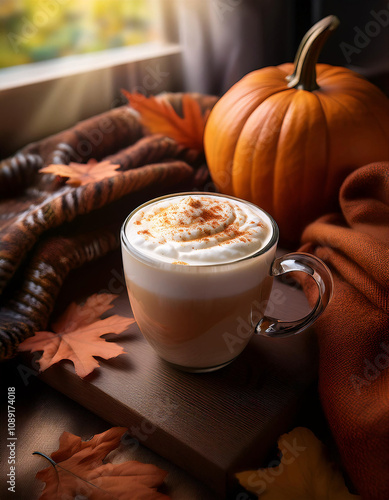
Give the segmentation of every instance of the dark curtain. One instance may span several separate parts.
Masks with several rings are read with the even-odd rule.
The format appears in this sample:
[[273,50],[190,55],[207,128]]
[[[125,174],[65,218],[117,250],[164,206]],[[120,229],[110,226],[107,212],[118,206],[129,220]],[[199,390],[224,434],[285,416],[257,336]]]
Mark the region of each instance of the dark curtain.
[[385,0],[312,0],[312,23],[330,14],[338,15],[341,23],[338,29],[329,40],[323,50],[321,60],[334,65],[345,66],[361,74],[374,83],[389,96],[389,2]]
[[295,52],[303,35],[315,22],[329,14],[338,15],[341,24],[324,49],[319,61],[335,65],[346,66],[362,74],[378,85],[384,91],[389,93],[388,77],[389,73],[389,3],[385,0],[187,0],[176,0],[174,5],[176,22],[176,36],[184,49],[183,59],[186,90],[217,94],[221,95],[234,83],[247,73],[261,67],[293,61]]

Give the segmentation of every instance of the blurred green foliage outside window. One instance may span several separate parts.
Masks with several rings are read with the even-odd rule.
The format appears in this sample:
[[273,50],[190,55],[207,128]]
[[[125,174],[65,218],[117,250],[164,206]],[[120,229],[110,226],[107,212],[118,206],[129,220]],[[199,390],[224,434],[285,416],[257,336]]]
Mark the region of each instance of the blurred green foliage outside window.
[[156,36],[154,26],[153,5],[151,0],[0,0],[0,68],[30,63],[72,55],[93,52],[118,47],[138,44],[153,41]]

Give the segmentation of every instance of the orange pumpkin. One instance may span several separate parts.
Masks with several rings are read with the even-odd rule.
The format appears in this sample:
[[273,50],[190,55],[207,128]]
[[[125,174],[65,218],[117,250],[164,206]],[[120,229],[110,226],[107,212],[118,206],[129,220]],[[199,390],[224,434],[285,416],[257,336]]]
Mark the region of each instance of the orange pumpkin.
[[304,227],[320,215],[337,209],[338,192],[342,182],[351,171],[370,162],[389,159],[389,99],[376,87],[349,69],[316,63],[323,43],[340,22],[335,16],[329,16],[310,29],[301,43],[294,63],[264,68],[250,73],[232,87],[216,104],[211,112],[205,128],[204,143],[206,158],[213,181],[220,192],[233,195],[253,202],[269,212],[278,223],[282,243],[296,244]]

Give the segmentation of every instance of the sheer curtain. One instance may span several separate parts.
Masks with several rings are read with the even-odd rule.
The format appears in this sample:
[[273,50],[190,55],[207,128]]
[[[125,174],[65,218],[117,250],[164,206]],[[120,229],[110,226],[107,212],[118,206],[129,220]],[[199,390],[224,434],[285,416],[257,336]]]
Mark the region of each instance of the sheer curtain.
[[217,94],[221,95],[234,83],[247,73],[261,67],[293,61],[295,52],[302,37],[312,24],[329,14],[336,14],[340,20],[340,25],[336,33],[331,37],[323,51],[320,61],[335,65],[347,66],[370,79],[388,93],[389,58],[387,56],[389,45],[389,4],[386,0],[306,0],[177,0],[168,2],[177,23],[172,35],[183,45],[183,65],[185,90]]
[[293,24],[291,20],[293,4],[284,0],[178,0],[176,4],[178,25],[178,37],[184,51],[184,77],[187,90],[219,94],[223,93],[245,74],[259,67],[281,63],[288,59],[293,59]]

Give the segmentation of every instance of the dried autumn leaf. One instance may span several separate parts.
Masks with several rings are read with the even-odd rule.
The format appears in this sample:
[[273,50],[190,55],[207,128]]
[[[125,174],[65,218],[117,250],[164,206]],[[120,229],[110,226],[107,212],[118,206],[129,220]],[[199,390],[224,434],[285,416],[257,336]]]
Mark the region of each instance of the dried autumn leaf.
[[200,107],[197,101],[190,96],[184,94],[182,98],[182,111],[183,117],[179,116],[169,102],[152,96],[147,97],[139,93],[131,93],[121,90],[133,108],[140,113],[142,122],[151,132],[165,135],[174,139],[184,146],[192,149],[203,150],[203,137],[205,124],[209,114],[209,110],[203,115]]
[[106,178],[122,174],[116,170],[121,166],[119,165],[111,164],[109,160],[98,162],[92,158],[87,164],[72,162],[68,165],[58,164],[52,164],[39,170],[40,173],[51,173],[63,177],[67,177],[68,179],[66,183],[73,186],[85,185],[94,182],[100,181]]
[[169,500],[168,496],[158,492],[157,488],[161,486],[168,473],[151,464],[145,464],[135,461],[128,461],[121,464],[103,463],[108,453],[118,447],[120,440],[126,429],[119,427],[115,427],[93,437],[90,441],[82,441],[81,438],[65,431],[61,436],[59,449],[51,455],[51,460],[56,463],[38,472],[36,478],[46,484],[42,494],[39,500],[58,500],[66,498],[78,498],[82,496],[92,500],[126,500],[130,498],[134,500]]
[[289,433],[282,435],[278,441],[278,447],[282,454],[279,466],[243,472],[236,474],[240,484],[250,491],[258,495],[259,500],[360,500],[359,496],[350,493],[339,470],[327,459],[325,445],[308,429],[299,427]]
[[54,332],[46,331],[36,332],[34,336],[27,339],[19,345],[18,351],[43,351],[42,357],[38,361],[41,371],[62,360],[71,360],[74,364],[77,375],[84,378],[100,365],[94,356],[109,359],[124,353],[123,348],[114,343],[105,341],[101,336],[110,333],[120,334],[136,320],[130,318],[114,315],[104,319],[98,319],[103,313],[114,306],[110,303],[118,296],[111,294],[94,294],[82,305],[71,304],[58,320],[52,326]]

